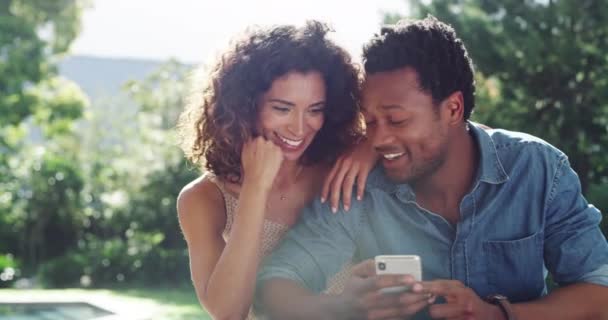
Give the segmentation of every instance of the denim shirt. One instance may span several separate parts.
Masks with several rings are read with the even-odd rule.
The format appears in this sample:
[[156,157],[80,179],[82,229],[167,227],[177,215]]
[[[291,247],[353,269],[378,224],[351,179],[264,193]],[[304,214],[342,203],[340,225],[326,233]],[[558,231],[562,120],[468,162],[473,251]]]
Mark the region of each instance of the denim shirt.
[[585,282],[608,286],[608,243],[598,227],[602,214],[582,197],[579,179],[562,152],[545,142],[530,135],[502,130],[483,130],[470,123],[470,131],[480,150],[479,168],[473,187],[460,203],[460,219],[455,226],[439,215],[424,209],[415,203],[415,194],[407,184],[398,185],[387,180],[380,165],[371,172],[363,201],[353,201],[350,211],[333,214],[328,205],[315,201],[303,212],[297,225],[289,232],[280,246],[265,262],[258,276],[258,283],[274,277],[293,279],[316,293],[322,291],[331,277],[348,261],[358,262],[382,254],[415,254],[421,256],[424,280],[443,279],[459,280],[482,297],[495,293],[503,294],[513,302],[531,301],[547,294],[545,281],[548,271],[557,284],[566,285],[577,282]]

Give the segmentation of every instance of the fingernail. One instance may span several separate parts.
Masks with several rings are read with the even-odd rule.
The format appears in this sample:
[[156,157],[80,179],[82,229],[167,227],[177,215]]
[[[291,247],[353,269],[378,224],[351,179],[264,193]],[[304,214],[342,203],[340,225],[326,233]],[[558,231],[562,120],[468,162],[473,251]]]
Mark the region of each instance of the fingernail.
[[357,197],[357,200],[361,201],[362,198],[359,194]]
[[467,305],[467,312],[472,313],[473,311],[473,306],[471,302],[468,304]]
[[418,283],[417,283],[413,285],[412,288],[413,291],[419,291],[423,289],[421,285]]
[[344,207],[345,211],[349,211],[350,206],[349,205],[345,205]]
[[432,297],[427,300],[427,301],[429,304],[433,304],[435,302],[436,298],[437,297],[433,296]]
[[321,203],[324,203],[326,199],[323,197],[320,198]]
[[333,213],[336,213],[337,211],[336,207],[332,207],[331,209]]

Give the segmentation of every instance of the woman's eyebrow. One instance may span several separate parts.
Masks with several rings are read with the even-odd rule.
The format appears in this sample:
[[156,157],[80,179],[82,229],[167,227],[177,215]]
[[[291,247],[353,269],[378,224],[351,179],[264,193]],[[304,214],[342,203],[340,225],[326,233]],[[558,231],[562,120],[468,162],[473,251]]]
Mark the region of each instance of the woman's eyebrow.
[[325,105],[325,101],[320,101],[315,103],[314,103],[309,106],[310,107],[322,106]]
[[275,98],[267,100],[269,102],[277,102],[283,104],[285,104],[291,106],[295,106],[295,104],[291,102],[284,100],[280,99],[276,99]]

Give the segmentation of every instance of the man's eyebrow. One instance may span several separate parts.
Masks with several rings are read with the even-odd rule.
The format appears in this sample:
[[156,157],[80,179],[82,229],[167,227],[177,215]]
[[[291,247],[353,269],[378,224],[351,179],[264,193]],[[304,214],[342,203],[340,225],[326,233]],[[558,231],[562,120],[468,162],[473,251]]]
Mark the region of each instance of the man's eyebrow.
[[391,110],[398,109],[403,110],[404,108],[404,107],[400,105],[396,105],[393,104],[389,105],[383,105],[379,107],[382,109],[387,110]]

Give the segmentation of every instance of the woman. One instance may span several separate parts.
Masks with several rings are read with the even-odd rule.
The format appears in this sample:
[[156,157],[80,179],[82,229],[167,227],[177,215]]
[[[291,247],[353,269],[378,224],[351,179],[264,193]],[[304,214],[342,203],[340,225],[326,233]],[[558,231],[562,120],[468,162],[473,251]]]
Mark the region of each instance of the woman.
[[361,170],[363,180],[376,158],[370,157],[365,166],[343,166],[332,171],[331,166],[340,153],[355,145],[362,136],[358,111],[358,73],[346,52],[325,37],[329,30],[320,22],[308,22],[305,27],[279,26],[268,29],[253,29],[233,43],[231,47],[208,72],[208,83],[192,101],[180,120],[185,151],[192,161],[203,164],[209,173],[185,186],[178,199],[178,213],[181,227],[188,244],[192,277],[199,300],[214,319],[241,319],[251,315],[250,308],[258,265],[262,257],[271,251],[283,235],[295,222],[301,209],[319,195],[325,177],[333,181],[333,190],[345,179],[352,188],[353,177]]

